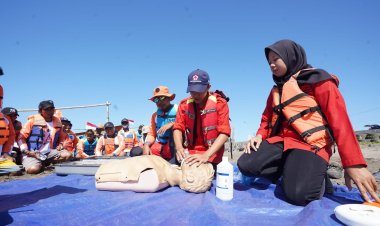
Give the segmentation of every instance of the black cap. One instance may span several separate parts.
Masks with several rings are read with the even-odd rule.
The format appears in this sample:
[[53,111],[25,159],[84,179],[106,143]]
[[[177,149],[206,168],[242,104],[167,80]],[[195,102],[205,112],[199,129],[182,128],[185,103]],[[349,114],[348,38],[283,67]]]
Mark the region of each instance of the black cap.
[[63,123],[63,120],[65,122],[69,122],[70,124],[70,120],[65,117],[61,117],[60,119]]
[[47,109],[47,108],[51,107],[55,108],[54,103],[52,100],[43,100],[45,101],[41,101],[39,105],[39,110],[43,109]]
[[17,114],[15,115],[19,116],[18,113],[17,109],[11,107],[7,107],[5,109],[4,107],[1,111],[1,112],[6,115]]
[[0,75],[4,75],[4,73],[1,67],[0,68]]
[[108,122],[104,124],[104,128],[114,128],[114,124],[112,122]]
[[129,120],[125,118],[124,117],[121,121],[121,124],[129,124]]

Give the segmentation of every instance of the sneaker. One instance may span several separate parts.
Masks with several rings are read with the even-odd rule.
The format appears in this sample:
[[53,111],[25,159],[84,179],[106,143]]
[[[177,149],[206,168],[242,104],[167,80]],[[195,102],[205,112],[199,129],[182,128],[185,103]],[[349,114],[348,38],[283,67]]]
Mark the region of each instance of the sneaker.
[[327,173],[329,177],[329,178],[334,179],[339,179],[343,177],[343,169],[341,165],[339,163],[335,162],[331,162],[328,167]]

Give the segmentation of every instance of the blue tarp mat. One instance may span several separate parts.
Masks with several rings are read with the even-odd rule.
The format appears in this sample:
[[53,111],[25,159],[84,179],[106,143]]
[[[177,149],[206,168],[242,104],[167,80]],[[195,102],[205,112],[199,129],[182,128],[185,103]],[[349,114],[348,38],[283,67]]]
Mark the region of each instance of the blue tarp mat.
[[263,179],[242,177],[240,173],[235,166],[234,181],[234,198],[230,201],[221,201],[215,197],[215,180],[210,191],[200,194],[189,193],[182,190],[178,187],[170,187],[156,193],[137,193],[129,191],[118,192],[100,191],[96,190],[93,176],[72,175],[64,176],[51,175],[46,177],[28,180],[16,180],[0,184],[0,225],[117,225],[283,225],[342,225],[334,216],[334,208],[341,204],[362,202],[359,192],[355,190],[350,192],[344,187],[336,186],[334,195],[326,195],[320,200],[312,202],[305,207],[294,206],[284,201],[284,196],[280,188]]

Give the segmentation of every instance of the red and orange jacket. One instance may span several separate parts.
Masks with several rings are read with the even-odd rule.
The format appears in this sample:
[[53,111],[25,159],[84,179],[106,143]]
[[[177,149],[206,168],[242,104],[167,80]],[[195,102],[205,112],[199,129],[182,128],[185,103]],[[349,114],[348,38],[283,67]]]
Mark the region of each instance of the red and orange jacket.
[[[343,167],[347,167],[357,165],[366,165],[364,158],[361,152],[359,144],[348,116],[344,100],[336,84],[333,80],[327,80],[313,84],[306,84],[300,85],[301,90],[307,94],[314,97],[324,115],[327,122],[333,133],[335,141],[338,147],[339,153],[342,161]],[[280,134],[269,138],[269,130],[268,125],[272,119],[274,113],[273,108],[273,92],[271,92],[267,100],[267,103],[261,118],[261,123],[257,133],[261,135],[263,139],[268,141],[269,143],[284,142],[284,151],[291,149],[298,149],[307,150],[315,152],[311,145],[307,144],[295,130],[284,120],[281,125]],[[331,144],[321,149],[316,153],[328,162],[332,154]]]
[[[194,111],[193,103],[191,97],[185,99],[180,102],[178,109],[176,119],[176,121],[173,127],[173,131],[176,130],[180,130],[184,134],[188,134],[190,130],[194,129],[194,125],[190,122],[194,122],[194,119],[191,120],[192,116],[191,115],[189,119],[189,113],[195,115],[197,125],[196,126],[197,130],[194,132],[195,136],[195,142],[188,141],[187,147],[190,154],[201,154],[207,151],[209,147],[213,142],[211,139],[211,143],[208,144],[206,140],[210,141],[210,137],[206,136],[205,133],[210,133],[209,129],[215,130],[215,136],[212,138],[216,139],[217,136],[222,133],[230,137],[231,130],[229,120],[229,111],[228,106],[226,100],[219,95],[210,93],[209,96],[208,101],[215,101],[211,99],[216,99],[215,104],[207,103],[199,109],[195,112]],[[204,129],[205,123],[202,124],[202,119],[204,119],[208,114],[203,114],[206,107],[211,105],[215,106],[216,110],[215,114],[210,114],[208,115],[213,115],[213,119],[209,120],[210,124],[214,120],[215,124]],[[218,163],[221,161],[224,151],[224,146],[219,151],[209,158],[209,162]],[[210,128],[214,126],[217,128]]]

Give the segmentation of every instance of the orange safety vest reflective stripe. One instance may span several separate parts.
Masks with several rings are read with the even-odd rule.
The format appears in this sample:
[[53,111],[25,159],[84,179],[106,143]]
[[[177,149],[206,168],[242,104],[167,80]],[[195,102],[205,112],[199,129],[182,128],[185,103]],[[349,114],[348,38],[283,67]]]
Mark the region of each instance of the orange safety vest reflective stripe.
[[135,143],[136,135],[134,130],[129,130],[125,132],[122,128],[119,133],[120,134],[124,137],[125,144],[125,148],[128,149],[132,149],[135,145]]
[[5,117],[1,112],[0,115],[0,145],[2,145],[6,143],[8,141],[10,132],[8,122],[7,124],[7,119]]
[[299,71],[288,80],[283,86],[281,98],[277,87],[273,87],[272,92],[273,102],[272,100],[272,105],[274,112],[270,123],[269,124],[269,135],[280,115],[282,113],[287,121],[303,139],[307,143],[311,145],[313,149],[317,149],[318,150],[333,142],[333,138],[327,123],[315,99],[316,98],[303,92],[300,88],[297,81],[297,77],[301,71]]

